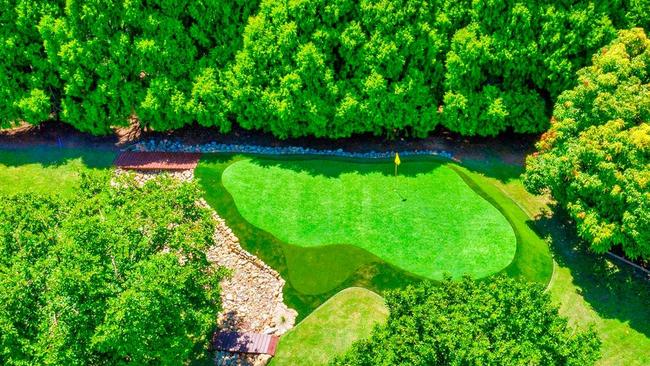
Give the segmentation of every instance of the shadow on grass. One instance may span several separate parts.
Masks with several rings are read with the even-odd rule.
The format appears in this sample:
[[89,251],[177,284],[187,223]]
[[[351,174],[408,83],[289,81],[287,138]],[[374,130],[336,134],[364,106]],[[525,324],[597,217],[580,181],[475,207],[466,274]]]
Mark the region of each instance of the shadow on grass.
[[602,318],[609,319],[615,319],[628,323],[630,327],[650,337],[650,282],[640,277],[638,273],[626,265],[616,263],[604,255],[600,255],[589,252],[585,244],[578,238],[567,214],[558,207],[554,207],[554,215],[547,214],[540,217],[532,224],[536,230],[552,240],[551,249],[557,263],[561,266],[570,268],[574,283],[581,295]]
[[[313,177],[321,176],[329,178],[337,178],[344,174],[350,173],[363,174],[373,174],[377,173],[387,176],[395,176],[394,164],[392,159],[370,159],[335,157],[330,157],[303,155],[289,155],[279,158],[276,156],[268,156],[256,155],[254,156],[246,156],[255,164],[264,168],[268,168],[275,167],[296,172],[304,172]],[[401,158],[402,162],[398,169],[399,176],[414,177],[421,174],[426,174],[439,168],[450,161],[442,157],[422,156],[410,156]],[[319,164],[321,160],[326,160],[330,161],[334,160],[346,163],[344,164]]]
[[[205,156],[195,171],[195,177],[203,188],[205,199],[219,214],[238,237],[243,248],[261,259],[277,271],[286,281],[284,288],[284,299],[286,304],[299,313],[298,322],[329,298],[346,287],[364,287],[379,293],[420,281],[418,277],[385,262],[367,251],[352,245],[333,245],[311,248],[305,248],[284,243],[268,232],[252,225],[241,216],[231,195],[223,185],[221,179],[223,171],[236,160],[244,157],[238,155],[225,155],[221,154]],[[373,164],[361,164],[369,170],[378,170]],[[295,167],[289,158],[287,165]],[[277,161],[278,165],[285,166],[283,161]]]
[[78,160],[85,166],[89,168],[105,168],[111,166],[116,155],[116,151],[110,150],[84,149],[76,148],[38,147],[29,147],[31,148],[11,149],[0,149],[0,165],[11,167],[18,167],[31,164],[38,164],[44,167],[57,167],[65,165],[74,160]]
[[489,178],[493,178],[505,184],[518,179],[524,171],[524,166],[513,164],[508,164],[494,157],[487,157],[483,160],[467,159],[462,161],[462,166],[473,172],[481,174]]

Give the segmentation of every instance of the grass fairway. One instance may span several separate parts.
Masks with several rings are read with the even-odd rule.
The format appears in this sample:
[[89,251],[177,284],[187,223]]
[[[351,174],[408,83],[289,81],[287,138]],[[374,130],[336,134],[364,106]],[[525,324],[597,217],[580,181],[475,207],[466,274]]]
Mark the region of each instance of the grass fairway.
[[373,292],[362,288],[348,288],[338,293],[326,302],[285,335],[281,337],[276,356],[272,359],[271,366],[312,366],[325,365],[336,356],[346,351],[351,344],[355,341],[369,336],[374,325],[385,321],[388,315],[388,310],[382,298]]
[[26,192],[43,193],[54,193],[72,197],[76,189],[79,179],[80,172],[95,169],[104,169],[110,167],[115,156],[115,152],[80,149],[53,148],[32,148],[16,150],[0,150],[0,194],[10,194]]
[[398,176],[394,177],[392,163],[343,162],[332,160],[295,160],[242,159],[229,166],[223,173],[223,184],[233,197],[242,216],[254,225],[272,234],[286,243],[302,247],[316,247],[337,244],[347,244],[360,247],[387,262],[416,275],[437,280],[447,273],[457,278],[467,274],[478,279],[500,271],[512,262],[516,248],[516,239],[512,228],[504,216],[492,205],[470,188],[454,170],[443,164],[433,161],[405,161]]

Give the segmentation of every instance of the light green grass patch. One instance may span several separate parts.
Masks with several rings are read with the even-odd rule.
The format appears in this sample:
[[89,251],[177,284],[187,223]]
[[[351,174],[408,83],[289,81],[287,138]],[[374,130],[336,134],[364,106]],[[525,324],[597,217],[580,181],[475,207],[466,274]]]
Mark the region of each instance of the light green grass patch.
[[516,238],[513,230],[506,218],[492,205],[471,189],[455,171],[446,165],[432,161],[405,161],[400,168],[400,176],[393,176],[393,165],[389,163],[357,163],[332,160],[299,160],[293,161],[245,159],[231,164],[223,173],[223,185],[230,192],[241,215],[251,223],[289,244],[304,247],[314,247],[339,244],[355,245],[376,255],[391,264],[417,275],[432,279],[441,279],[445,273],[457,277],[468,275],[479,278],[498,272],[510,264],[515,254]]
[[288,333],[281,337],[276,355],[271,362],[271,366],[311,366],[326,365],[336,356],[345,352],[350,346],[355,341],[369,336],[374,325],[385,322],[389,313],[382,297],[371,291],[361,288],[348,288],[338,293],[324,303]]
[[100,151],[84,149],[50,148],[30,148],[32,149],[9,150],[0,150],[0,194],[10,194],[31,192],[36,193],[61,194],[65,196],[72,196],[79,182],[80,172],[98,169],[105,169],[111,166],[115,153],[111,151]]

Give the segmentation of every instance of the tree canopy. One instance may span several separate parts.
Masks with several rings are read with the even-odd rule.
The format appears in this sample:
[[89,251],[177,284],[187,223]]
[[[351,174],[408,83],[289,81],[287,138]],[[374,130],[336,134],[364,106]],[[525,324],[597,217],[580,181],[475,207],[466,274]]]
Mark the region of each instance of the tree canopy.
[[124,126],[135,120],[142,125],[161,130],[173,129],[194,122],[229,129],[227,121],[220,117],[220,101],[217,85],[218,70],[230,60],[241,43],[241,32],[249,15],[257,5],[256,1],[234,0],[169,1],[165,0],[145,1],[85,1],[3,0],[0,4],[0,70],[0,93],[8,102],[0,107],[0,123],[5,126],[21,121],[36,124],[46,120],[50,114],[80,130],[98,134],[110,133],[111,127]]
[[620,31],[618,38],[595,54],[591,65],[579,70],[577,86],[560,95],[555,107],[553,124],[537,144],[538,152],[528,158],[525,184],[534,193],[550,192],[575,220],[579,235],[590,243],[593,250],[600,253],[610,250],[614,246],[620,245],[628,256],[650,258],[650,40],[641,28]]
[[78,195],[74,200],[28,194],[4,197],[0,201],[0,363],[4,365],[69,365],[134,364],[180,365],[200,352],[206,341],[220,307],[218,284],[224,273],[207,262],[205,251],[212,242],[215,225],[210,212],[196,203],[200,195],[196,185],[179,183],[166,179],[153,181],[138,189],[127,181],[111,186],[105,176],[84,177]]
[[0,124],[5,127],[22,121],[35,124],[53,117],[93,134],[107,134],[114,127],[135,123],[157,130],[170,130],[194,123],[229,131],[234,121],[245,128],[266,130],[280,137],[303,136],[346,137],[356,133],[425,135],[440,126],[464,135],[496,135],[507,130],[524,133],[546,130],[553,100],[574,83],[576,70],[588,64],[590,54],[616,37],[616,28],[650,25],[647,0],[586,1],[582,0],[553,1],[389,0],[274,0],[126,1],[0,0],[0,96],[7,102],[0,106]]
[[566,319],[560,316],[541,286],[498,276],[495,280],[478,282],[467,278],[461,281],[444,280],[439,286],[427,282],[388,293],[386,299],[390,313],[386,324],[375,328],[370,338],[356,342],[348,352],[334,361],[333,365],[361,366],[394,365],[425,366],[438,365],[567,365],[577,366],[593,365],[599,356],[600,341],[593,331],[577,331],[568,327]]
[[262,0],[258,13],[250,19],[244,33],[244,43],[233,64],[226,71],[223,81],[228,115],[246,128],[264,129],[282,137],[309,135],[345,138],[355,133],[393,134],[397,131],[406,131],[419,136],[425,135],[440,125],[464,135],[496,135],[508,129],[518,132],[539,132],[547,127],[551,101],[574,82],[576,70],[588,61],[588,55],[615,37],[615,25],[641,20],[626,15],[625,10],[635,7],[624,2],[617,5],[579,1],[557,2],[528,1],[520,2],[499,1],[397,0],[314,0],[292,1]]

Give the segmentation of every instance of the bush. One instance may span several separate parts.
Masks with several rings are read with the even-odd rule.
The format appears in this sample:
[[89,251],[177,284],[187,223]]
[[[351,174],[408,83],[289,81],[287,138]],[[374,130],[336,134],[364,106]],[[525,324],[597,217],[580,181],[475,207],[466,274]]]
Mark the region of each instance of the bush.
[[224,273],[213,268],[206,258],[205,251],[211,244],[215,226],[210,211],[195,204],[200,195],[197,186],[165,180],[153,181],[138,189],[130,185],[110,186],[105,177],[84,177],[79,196],[73,200],[27,194],[2,198],[0,202],[0,365],[44,364],[59,365],[139,364],[179,365],[194,357],[208,339],[220,306],[218,284]]
[[440,286],[427,283],[389,293],[386,298],[390,313],[386,324],[375,328],[370,338],[357,342],[346,354],[334,360],[333,365],[353,365],[357,366],[400,365],[418,366],[431,365],[571,365],[576,366],[593,365],[599,356],[600,342],[593,331],[577,331],[567,327],[567,320],[560,316],[541,286],[498,276],[491,282],[478,282],[468,278],[457,282],[445,279]]

